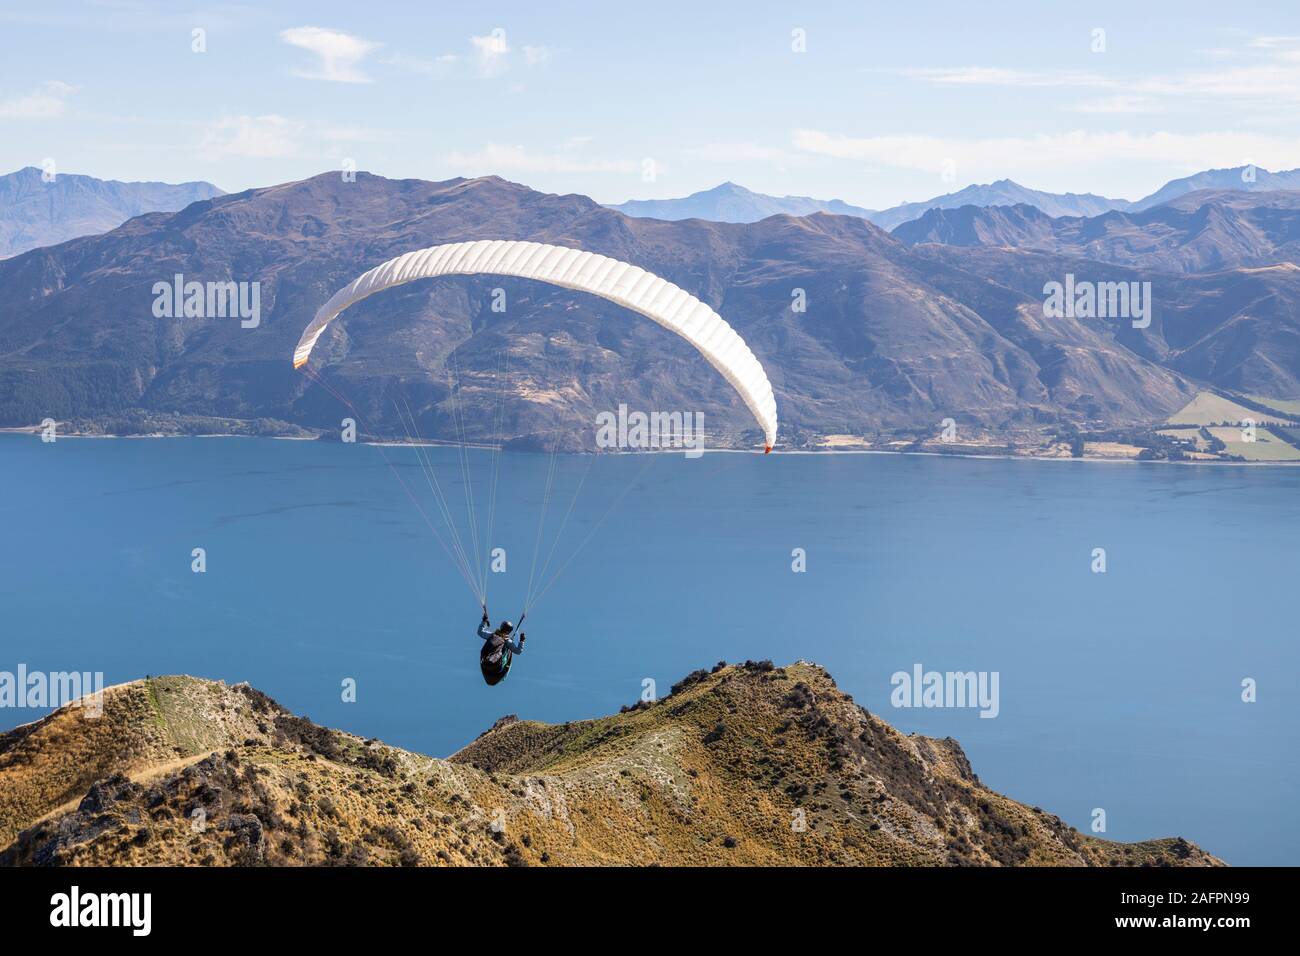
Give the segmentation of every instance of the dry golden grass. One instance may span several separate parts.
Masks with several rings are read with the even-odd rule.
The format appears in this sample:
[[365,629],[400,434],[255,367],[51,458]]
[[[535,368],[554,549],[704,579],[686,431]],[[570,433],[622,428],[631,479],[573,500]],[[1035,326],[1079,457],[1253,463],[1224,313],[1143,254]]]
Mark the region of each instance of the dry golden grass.
[[0,844],[7,844],[21,829],[66,802],[80,798],[94,781],[119,773],[130,775],[144,772],[167,761],[188,757],[262,737],[241,695],[219,683],[184,677],[166,677],[135,682],[105,689],[102,715],[95,717],[85,707],[65,707],[40,720],[0,735]]
[[1249,419],[1258,424],[1283,421],[1283,419],[1251,409],[1211,392],[1206,391],[1199,393],[1185,406],[1167,419],[1169,424],[1186,424],[1209,425],[1225,422],[1236,423]]
[[826,434],[819,443],[822,447],[831,448],[870,448],[873,442],[860,436],[845,434]]
[[1143,450],[1140,446],[1114,442],[1085,442],[1084,449],[1085,455],[1089,457],[1106,458],[1136,459]]
[[[505,720],[448,760],[428,758],[314,726],[255,691],[177,677],[120,688],[102,727],[93,730],[57,714],[24,738],[33,763],[0,766],[0,793],[9,795],[7,825],[37,820],[81,789],[79,805],[31,825],[1,854],[8,864],[599,865],[1026,865],[1213,864],[1219,862],[1181,840],[1122,845],[1083,836],[1049,814],[983,788],[956,741],[903,735],[855,705],[820,667],[802,663],[783,668],[749,663],[690,675],[666,698],[612,717],[559,725]],[[98,770],[63,788],[30,766],[75,766],[76,755],[99,754]],[[139,743],[121,763],[114,756],[123,741]]]

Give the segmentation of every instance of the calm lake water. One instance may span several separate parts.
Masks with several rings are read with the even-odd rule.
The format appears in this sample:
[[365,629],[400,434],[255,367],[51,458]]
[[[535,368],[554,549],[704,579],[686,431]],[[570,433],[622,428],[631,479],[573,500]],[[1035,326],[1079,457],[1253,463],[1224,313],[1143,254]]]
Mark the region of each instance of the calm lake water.
[[[318,722],[437,756],[455,751],[505,713],[554,722],[608,714],[637,700],[648,677],[662,694],[688,671],[728,659],[813,660],[827,667],[842,688],[903,731],[958,738],[986,785],[1088,829],[1093,808],[1106,809],[1108,837],[1125,840],[1181,834],[1235,864],[1300,864],[1296,592],[1300,562],[1300,470],[852,455],[559,457],[542,561],[579,477],[591,470],[552,561],[551,574],[596,530],[529,614],[527,649],[504,684],[488,689],[477,672],[477,603],[386,462],[391,462],[436,528],[438,511],[412,449],[247,439],[87,440],[0,436],[0,670],[103,670],[109,683],[174,672],[250,683]],[[488,575],[492,616],[517,618],[530,575],[548,456],[504,455],[492,544],[506,549],[507,573]],[[983,720],[974,709],[899,709],[890,705],[891,675],[919,664],[928,670],[998,672],[1000,714]],[[429,450],[461,525],[468,524],[455,451]],[[480,535],[486,534],[489,453],[471,455]],[[0,710],[4,729],[40,716],[38,711]],[[191,573],[191,549],[206,548],[207,573]],[[1258,680],[1258,703],[1241,702],[1241,681]],[[1107,574],[1092,573],[1093,548],[1106,548]],[[341,702],[340,683],[355,678],[358,702]],[[807,572],[792,573],[792,549],[806,550]]]

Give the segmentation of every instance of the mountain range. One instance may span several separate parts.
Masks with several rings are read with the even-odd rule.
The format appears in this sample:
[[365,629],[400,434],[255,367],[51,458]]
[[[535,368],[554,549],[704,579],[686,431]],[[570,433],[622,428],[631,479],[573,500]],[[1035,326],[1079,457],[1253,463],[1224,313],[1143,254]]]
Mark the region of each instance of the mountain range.
[[[409,402],[423,437],[457,438],[455,409],[462,405],[472,439],[494,440],[494,408],[505,393],[504,438],[527,447],[589,447],[595,415],[625,402],[630,408],[702,411],[714,444],[754,445],[754,425],[733,391],[683,340],[600,299],[524,280],[461,277],[405,286],[357,304],[319,343],[313,365],[328,387],[290,368],[297,337],[322,302],[363,270],[403,252],[444,242],[507,236],[577,246],[640,265],[690,290],[732,322],[763,363],[775,388],[783,442],[797,445],[817,435],[934,428],[944,417],[990,429],[1032,428],[1054,423],[1137,424],[1162,420],[1206,387],[1290,398],[1300,395],[1300,268],[1276,257],[1287,249],[1286,204],[1255,192],[1261,202],[1211,193],[1210,217],[1225,209],[1258,224],[1250,234],[1223,233],[1220,261],[1274,262],[1213,272],[1159,272],[1060,238],[1041,249],[903,241],[857,216],[777,215],[752,224],[631,218],[579,195],[548,195],[493,177],[435,183],[359,174],[354,183],[333,174],[196,202],[177,213],[146,213],[107,233],[30,251],[0,264],[0,425],[25,426],[51,418],[128,431],[153,430],[161,417],[237,422],[239,428],[336,430],[345,410],[355,412],[364,433],[390,438],[403,434],[393,402]],[[1069,275],[1092,281],[1152,282],[1153,313],[1146,330],[1125,321],[1044,316],[1044,284]],[[156,286],[169,286],[177,274],[189,281],[258,283],[261,309],[255,328],[229,318],[155,317]],[[1197,203],[1150,214],[1173,222]],[[505,291],[506,311],[494,310],[497,288]]]
[[1300,190],[1300,169],[1296,169],[1274,173],[1256,166],[1243,166],[1225,169],[1207,170],[1183,178],[1172,180],[1160,189],[1130,206],[1136,212],[1162,204],[1186,194],[1204,190],[1221,190],[1255,192],[1268,192],[1284,190]]
[[822,212],[872,219],[878,213],[837,200],[826,201],[797,196],[775,197],[757,193],[731,182],[725,182],[719,186],[679,199],[651,200],[633,200],[608,207],[629,216],[667,220],[700,219],[730,223],[750,223],[778,214],[801,216]]
[[[1115,324],[1042,319],[1041,299],[917,253],[864,220],[840,215],[778,216],[753,224],[633,219],[581,197],[545,195],[493,177],[432,183],[324,174],[309,180],[201,201],[178,213],[143,215],[102,236],[82,238],[0,263],[0,424],[24,425],[52,418],[101,417],[132,409],[238,419],[270,418],[316,427],[335,428],[343,410],[335,397],[289,365],[294,343],[321,302],[360,272],[401,252],[449,241],[506,236],[575,245],[640,265],[688,289],[728,317],[763,362],[774,384],[787,441],[801,431],[861,431],[937,422],[947,416],[991,425],[1089,418],[1134,422],[1162,416],[1188,402],[1195,387],[1125,345]],[[753,425],[732,389],[679,338],[598,299],[523,280],[457,278],[405,286],[357,305],[317,345],[319,367],[352,402],[369,434],[400,434],[392,402],[402,396],[415,411],[423,436],[456,435],[447,376],[455,368],[474,437],[491,438],[496,395],[508,390],[506,434],[534,445],[551,436],[589,435],[596,413],[626,403],[630,408],[700,410],[719,431],[741,432]],[[155,318],[153,288],[179,274],[188,280],[259,282],[262,315],[256,329],[232,319]],[[491,309],[493,289],[504,288],[509,306],[503,314]],[[809,303],[805,313],[790,306],[799,288]],[[495,371],[508,354],[511,378],[504,382]]]
[[395,866],[754,865],[1215,866],[1223,862],[1179,836],[1125,844],[1081,833],[1047,810],[1022,804],[984,786],[957,741],[903,734],[855,704],[818,665],[749,662],[693,672],[658,701],[637,703],[616,716],[552,725],[506,717],[449,759],[436,759],[312,724],[253,688],[185,677],[150,678],[108,688],[98,718],[72,705],[0,736],[0,866],[157,865]]
[[1028,205],[1050,216],[1094,217],[1110,211],[1142,211],[1199,190],[1268,191],[1300,189],[1300,169],[1276,173],[1250,166],[1205,171],[1167,183],[1153,194],[1134,202],[1091,194],[1053,193],[1030,189],[1006,178],[989,184],[974,184],[957,191],[922,201],[905,203],[883,210],[869,210],[837,200],[820,200],[803,197],[772,197],[729,183],[679,199],[632,201],[610,206],[628,215],[673,220],[696,218],[725,222],[755,222],[774,214],[807,215],[818,211],[864,218],[889,231],[918,218],[931,209],[956,209],[967,205],[981,207]]
[[987,185],[972,185],[955,192],[933,198],[927,201],[907,203],[873,214],[870,218],[877,225],[887,230],[891,230],[920,216],[930,209],[956,208],[968,205],[981,206],[1029,205],[1051,216],[1071,215],[1092,216],[1114,209],[1127,207],[1128,203],[1091,194],[1054,194],[1024,187],[1008,179],[1003,179]]
[[955,209],[930,209],[919,218],[896,227],[893,236],[910,245],[929,243],[964,246],[994,246],[1045,251],[1103,262],[1173,273],[1194,273],[1300,261],[1300,191],[1252,192],[1199,190],[1138,212],[1113,211],[1094,217],[1052,217],[1031,205],[981,207],[972,204]]
[[177,211],[196,201],[223,195],[223,191],[205,181],[170,184],[155,182],[118,182],[81,175],[58,173],[51,178],[35,167],[27,167],[0,177],[0,258],[16,255],[29,249],[56,244],[76,237],[103,233],[134,217],[145,213]]

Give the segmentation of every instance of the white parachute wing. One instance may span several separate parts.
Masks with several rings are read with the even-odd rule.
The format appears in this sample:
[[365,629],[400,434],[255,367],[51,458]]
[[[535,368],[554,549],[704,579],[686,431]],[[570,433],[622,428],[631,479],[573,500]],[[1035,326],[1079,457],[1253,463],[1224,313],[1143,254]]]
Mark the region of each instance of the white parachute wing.
[[304,331],[293,353],[294,368],[305,365],[324,328],[349,306],[373,294],[414,280],[451,275],[499,275],[531,279],[595,295],[639,313],[690,342],[739,394],[763,431],[768,452],[776,442],[777,416],[773,389],[759,361],[736,331],[711,308],[671,282],[631,264],[583,250],[535,242],[506,240],[482,240],[440,245],[403,254],[365,272],[335,294],[320,309]]

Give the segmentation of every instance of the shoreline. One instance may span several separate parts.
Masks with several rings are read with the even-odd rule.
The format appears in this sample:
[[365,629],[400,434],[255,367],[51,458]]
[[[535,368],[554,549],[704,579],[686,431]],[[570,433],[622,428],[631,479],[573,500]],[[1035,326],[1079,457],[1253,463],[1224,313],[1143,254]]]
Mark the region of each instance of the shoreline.
[[[1081,462],[1123,465],[1172,465],[1194,467],[1267,467],[1300,468],[1300,461],[1236,461],[1192,460],[1174,461],[1163,459],[1140,460],[1134,457],[1066,456],[987,454],[963,454],[926,451],[911,451],[859,448],[810,448],[782,449],[778,447],[770,454],[790,456],[880,455],[885,456],[917,456],[947,459],[990,460],[1051,462]],[[325,440],[317,436],[244,435],[229,433],[208,433],[196,434],[154,433],[134,435],[123,435],[104,433],[65,433],[58,435],[58,440],[75,439],[87,440],[106,439],[133,440],[162,439],[236,439],[310,442]],[[447,448],[464,447],[491,451],[500,450],[505,446],[484,443],[460,443],[430,439],[419,441],[359,441],[355,443],[382,448]],[[764,456],[762,449],[728,448],[705,448],[700,458],[713,454],[747,454]],[[39,435],[42,426],[0,426],[0,435]],[[686,454],[682,449],[659,449],[642,451],[615,451],[602,453],[621,455],[661,454]],[[559,453],[574,456],[594,454],[580,451]],[[524,453],[547,454],[541,451]]]

